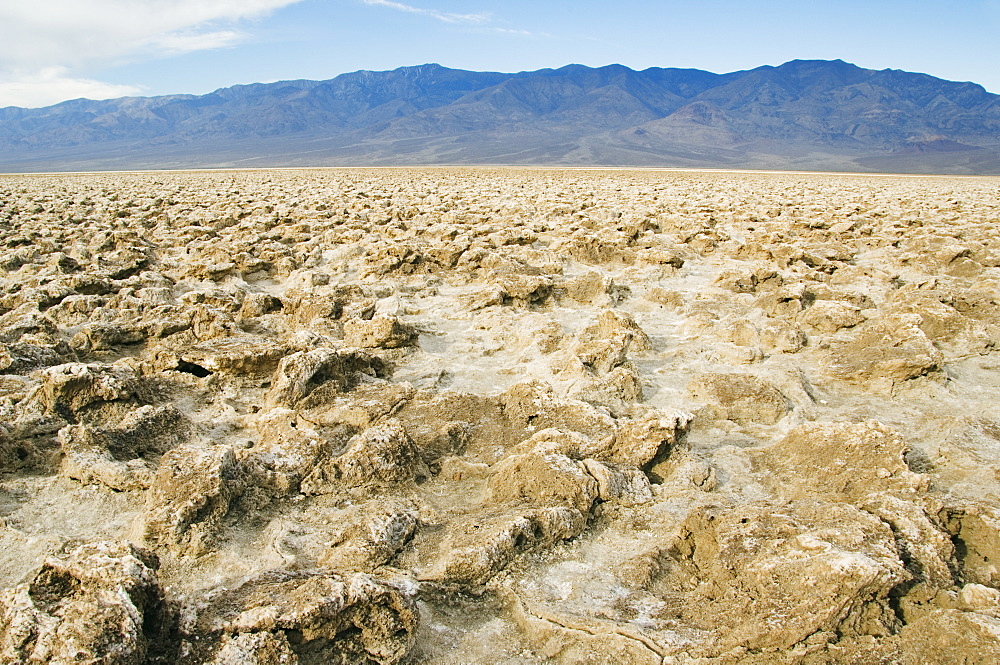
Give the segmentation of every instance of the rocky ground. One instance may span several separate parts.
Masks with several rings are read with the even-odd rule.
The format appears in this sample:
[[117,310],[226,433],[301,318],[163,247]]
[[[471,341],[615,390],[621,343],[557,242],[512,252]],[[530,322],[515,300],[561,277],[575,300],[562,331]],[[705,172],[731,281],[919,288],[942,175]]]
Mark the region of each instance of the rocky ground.
[[512,663],[816,664],[825,663],[996,663],[1000,658],[1000,187],[998,179],[511,169],[386,169],[0,176],[0,662],[141,664]]

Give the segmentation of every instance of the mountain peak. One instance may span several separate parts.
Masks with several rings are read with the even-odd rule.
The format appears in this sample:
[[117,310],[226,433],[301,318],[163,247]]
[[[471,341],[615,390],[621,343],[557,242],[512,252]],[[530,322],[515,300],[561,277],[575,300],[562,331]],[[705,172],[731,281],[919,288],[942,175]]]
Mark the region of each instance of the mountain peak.
[[[474,72],[429,63],[382,71],[361,70],[324,81],[296,80],[230,86],[202,96],[183,95],[98,101],[78,100],[40,109],[0,108],[0,170],[76,170],[240,165],[255,166],[433,163],[487,163],[648,165],[861,170],[879,169],[967,173],[1000,173],[1000,98],[979,86],[896,70],[868,70],[842,60],[800,59],[721,75],[702,70],[651,67],[638,72],[618,63],[593,68],[580,64],[520,73]],[[914,149],[913,137],[934,136],[937,142]]]

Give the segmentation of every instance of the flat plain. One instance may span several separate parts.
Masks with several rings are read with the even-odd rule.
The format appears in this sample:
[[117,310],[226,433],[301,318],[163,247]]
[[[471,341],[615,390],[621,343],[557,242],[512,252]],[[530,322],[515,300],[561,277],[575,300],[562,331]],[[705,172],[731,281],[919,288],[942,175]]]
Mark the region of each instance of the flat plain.
[[163,172],[0,176],[0,637],[1,662],[200,663],[803,663],[994,663],[1000,659],[1000,184],[998,178],[578,169],[388,168]]

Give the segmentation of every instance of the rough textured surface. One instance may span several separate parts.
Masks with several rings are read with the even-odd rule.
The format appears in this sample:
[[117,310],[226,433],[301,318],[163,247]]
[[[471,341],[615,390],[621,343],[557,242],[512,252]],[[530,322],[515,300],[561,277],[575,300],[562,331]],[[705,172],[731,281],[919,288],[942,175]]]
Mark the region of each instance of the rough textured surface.
[[6,663],[61,663],[78,662],[118,664],[136,664],[158,659],[165,647],[170,623],[155,571],[158,565],[155,555],[127,544],[108,542],[97,542],[75,548],[62,557],[48,557],[30,582],[5,590],[0,597],[0,656]]
[[1000,207],[994,180],[622,171],[361,169],[351,170],[0,177],[0,661],[33,663],[623,663],[762,665],[992,663],[1000,640],[1000,365],[994,355],[1000,336]]
[[411,601],[397,590],[360,573],[350,575],[273,572],[253,579],[233,590],[216,595],[199,614],[196,625],[187,630],[191,637],[182,644],[181,663],[226,662],[245,655],[307,664],[336,663],[372,663],[390,665],[400,662],[411,650],[418,617]]

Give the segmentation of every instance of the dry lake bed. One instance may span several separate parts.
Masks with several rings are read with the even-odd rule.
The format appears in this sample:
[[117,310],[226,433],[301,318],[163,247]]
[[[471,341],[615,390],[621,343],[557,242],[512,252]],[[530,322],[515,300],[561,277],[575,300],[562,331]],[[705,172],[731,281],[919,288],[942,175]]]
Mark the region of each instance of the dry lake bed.
[[275,170],[0,176],[0,663],[225,664],[432,663],[755,664],[996,663],[1000,651],[1000,179],[630,170],[440,168]]

